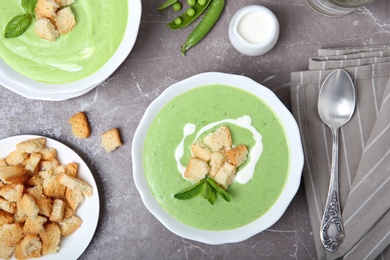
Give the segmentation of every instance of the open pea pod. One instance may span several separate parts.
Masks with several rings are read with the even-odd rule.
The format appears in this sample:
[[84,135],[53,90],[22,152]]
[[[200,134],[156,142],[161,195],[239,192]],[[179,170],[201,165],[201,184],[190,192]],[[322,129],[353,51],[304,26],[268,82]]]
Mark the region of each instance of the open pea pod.
[[159,7],[158,8],[159,12],[160,11],[172,5],[177,2],[179,1],[177,0],[167,0]]
[[181,18],[182,22],[181,24],[176,24],[174,21],[174,20],[167,24],[168,27],[173,30],[180,29],[187,26],[197,19],[207,8],[211,2],[213,0],[207,0],[205,4],[203,5],[201,5],[197,2],[194,6],[190,7],[193,8],[195,10],[195,14],[193,16],[189,16],[186,12],[182,14],[182,15],[178,17]]

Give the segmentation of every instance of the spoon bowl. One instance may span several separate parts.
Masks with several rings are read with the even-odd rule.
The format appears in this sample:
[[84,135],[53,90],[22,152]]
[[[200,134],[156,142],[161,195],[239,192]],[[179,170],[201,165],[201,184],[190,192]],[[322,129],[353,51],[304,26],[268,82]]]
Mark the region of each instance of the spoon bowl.
[[320,235],[322,243],[327,250],[331,252],[337,251],[344,239],[344,228],[341,213],[341,209],[339,200],[338,179],[338,154],[339,128],[348,122],[351,118],[355,110],[356,98],[354,85],[349,75],[345,70],[337,69],[330,73],[324,82],[320,90],[318,102],[318,110],[321,120],[332,130],[332,164],[331,168],[329,189],[321,225]]

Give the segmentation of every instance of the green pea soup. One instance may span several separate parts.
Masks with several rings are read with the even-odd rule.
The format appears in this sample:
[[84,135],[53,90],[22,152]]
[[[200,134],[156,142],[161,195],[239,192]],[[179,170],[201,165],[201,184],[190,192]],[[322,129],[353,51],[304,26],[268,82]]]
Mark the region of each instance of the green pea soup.
[[[235,87],[223,85],[207,85],[190,90],[172,99],[157,115],[150,127],[146,136],[143,153],[143,161],[144,173],[153,196],[165,211],[179,221],[195,228],[214,231],[229,230],[241,227],[254,221],[266,213],[273,205],[280,195],[287,180],[290,163],[290,151],[285,131],[279,119],[272,109],[262,100],[253,94]],[[172,195],[193,184],[183,178],[178,169],[175,157],[175,150],[183,138],[183,127],[190,122],[196,126],[196,131],[184,140],[184,154],[180,161],[183,166],[187,165],[191,156],[190,147],[199,129],[213,122],[228,119],[236,119],[244,116],[250,116],[253,126],[262,136],[263,151],[256,165],[252,179],[245,184],[233,182],[227,190],[231,198],[231,202],[227,202],[219,197],[213,206],[201,196],[185,201],[175,199]],[[233,145],[244,144],[251,150],[255,143],[252,133],[246,129],[234,124],[225,123],[231,130]]]

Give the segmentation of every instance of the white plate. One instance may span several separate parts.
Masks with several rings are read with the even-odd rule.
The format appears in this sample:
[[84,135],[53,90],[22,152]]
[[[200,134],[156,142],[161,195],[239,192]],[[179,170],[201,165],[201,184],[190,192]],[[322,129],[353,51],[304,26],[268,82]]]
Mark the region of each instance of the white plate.
[[[304,160],[302,147],[299,130],[295,120],[289,111],[271,90],[246,77],[222,73],[211,72],[197,75],[184,80],[173,85],[168,88],[155,100],[151,104],[147,109],[135,133],[133,141],[132,150],[133,173],[135,184],[147,209],[167,228],[174,233],[185,238],[209,244],[219,244],[239,242],[244,240],[268,228],[276,222],[284,213],[299,188]],[[178,221],[167,213],[158,203],[152,195],[145,177],[142,162],[144,143],[148,130],[154,119],[162,108],[171,100],[177,96],[189,90],[199,87],[213,84],[218,84],[231,86],[240,88],[253,94],[269,105],[278,116],[284,127],[289,145],[291,157],[290,160],[291,163],[286,183],[279,197],[272,207],[261,217],[249,224],[233,230],[217,231],[210,231],[197,229]]]
[[[59,84],[47,84],[33,80],[15,71],[7,64],[4,61],[0,60],[0,85],[1,85],[14,92],[28,98],[42,100],[63,100],[82,95],[100,84],[105,80],[119,67],[129,54],[135,43],[138,33],[142,10],[141,0],[128,0],[128,20],[125,33],[122,41],[115,53],[103,67],[91,75],[83,79],[69,83]],[[61,94],[64,97],[60,98]]]
[[[61,237],[59,253],[45,256],[38,259],[52,260],[77,259],[84,252],[92,239],[96,229],[98,221],[100,207],[98,190],[93,175],[81,157],[68,147],[58,141],[45,137],[47,146],[57,149],[57,157],[60,163],[65,164],[72,162],[79,164],[78,177],[92,186],[93,190],[93,195],[90,197],[86,197],[85,200],[76,211],[76,215],[80,217],[83,221],[79,229],[75,233],[68,237]],[[4,158],[16,148],[16,144],[29,139],[37,138],[43,136],[29,135],[20,135],[0,140],[0,158]]]

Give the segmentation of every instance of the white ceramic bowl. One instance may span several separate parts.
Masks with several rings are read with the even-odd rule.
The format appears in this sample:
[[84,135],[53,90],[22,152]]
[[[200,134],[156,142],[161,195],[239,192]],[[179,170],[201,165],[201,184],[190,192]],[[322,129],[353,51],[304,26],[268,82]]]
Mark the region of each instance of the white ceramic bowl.
[[[233,15],[229,24],[229,38],[233,46],[242,54],[250,56],[257,56],[262,55],[270,51],[275,45],[279,37],[279,24],[278,20],[272,11],[263,6],[257,5],[249,5],[242,8]],[[257,42],[250,42],[244,35],[250,36],[257,35],[261,35]],[[249,14],[256,14],[257,18],[249,20],[250,18],[245,20]],[[244,28],[246,33],[238,31],[241,23],[246,26],[241,26],[244,31]],[[253,35],[246,35],[251,34]]]
[[[296,121],[288,110],[271,90],[246,77],[242,76],[220,73],[211,72],[197,75],[177,83],[166,89],[147,109],[135,133],[132,146],[132,153],[133,173],[135,184],[147,209],[167,228],[174,233],[185,238],[209,244],[220,244],[237,242],[242,241],[266,229],[275,223],[283,214],[298,190],[300,183],[303,164],[303,153],[299,130]],[[171,100],[177,96],[189,90],[211,84],[219,84],[233,86],[247,91],[255,95],[268,104],[277,115],[282,123],[286,132],[291,157],[289,171],[286,183],[279,197],[272,207],[261,217],[249,224],[236,229],[223,231],[215,231],[201,230],[187,225],[180,222],[168,214],[158,203],[153,196],[150,190],[144,173],[143,164],[143,153],[144,143],[148,130],[159,111]]]
[[138,33],[141,17],[142,8],[141,4],[141,0],[128,0],[128,19],[125,33],[123,39],[118,48],[111,58],[99,70],[87,77],[77,81],[61,84],[49,84],[36,81],[29,78],[17,72],[2,60],[0,60],[0,85],[1,85],[10,90],[27,98],[43,100],[49,100],[56,101],[63,100],[82,95],[96,87],[108,78],[122,63],[127,57],[134,46]]

